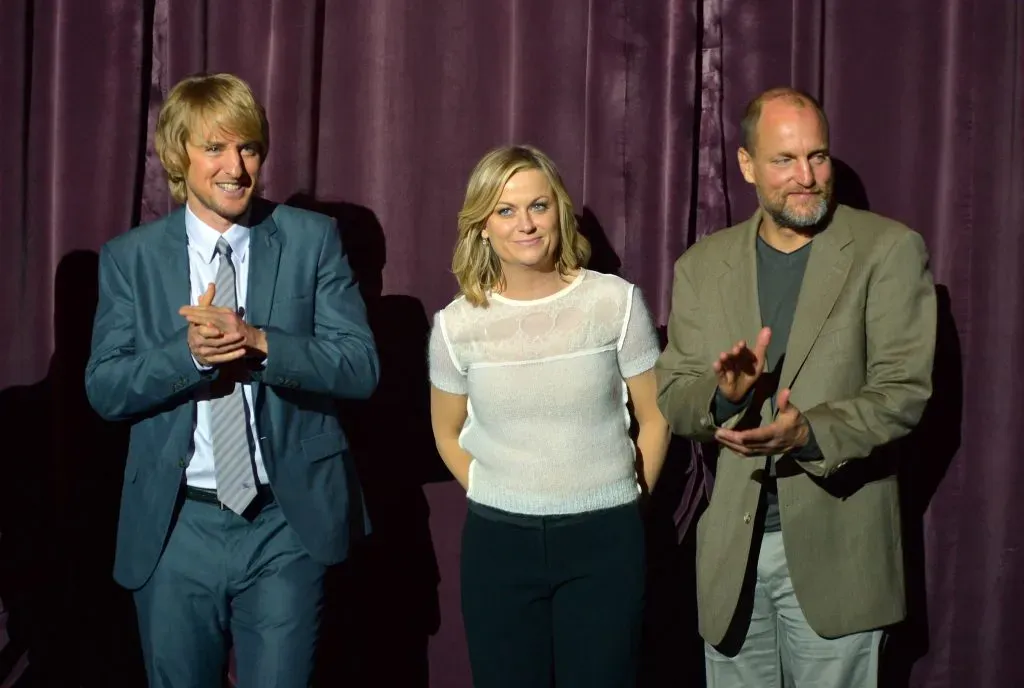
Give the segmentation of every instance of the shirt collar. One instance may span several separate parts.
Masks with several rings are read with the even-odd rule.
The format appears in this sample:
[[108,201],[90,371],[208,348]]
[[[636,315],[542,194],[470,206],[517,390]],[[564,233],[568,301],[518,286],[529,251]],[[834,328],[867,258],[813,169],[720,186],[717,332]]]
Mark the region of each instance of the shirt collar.
[[244,224],[234,224],[226,231],[222,233],[216,230],[197,217],[186,203],[186,213],[185,222],[188,241],[198,255],[205,263],[210,264],[216,255],[216,245],[219,238],[223,236],[231,247],[233,255],[240,261],[244,260],[249,243],[250,228]]

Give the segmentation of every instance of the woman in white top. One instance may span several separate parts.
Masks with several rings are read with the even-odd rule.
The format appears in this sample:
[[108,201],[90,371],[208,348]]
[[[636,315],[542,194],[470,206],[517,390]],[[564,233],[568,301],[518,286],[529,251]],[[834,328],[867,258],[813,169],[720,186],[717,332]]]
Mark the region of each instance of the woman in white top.
[[[462,293],[436,316],[430,342],[431,412],[434,435],[443,460],[467,493],[469,506],[462,544],[462,607],[475,688],[530,688],[537,687],[624,688],[635,684],[644,595],[645,551],[638,497],[653,486],[664,459],[670,432],[656,404],[654,365],[660,351],[653,323],[636,286],[617,277],[585,270],[591,247],[579,232],[572,205],[555,166],[544,153],[525,145],[493,150],[478,163],[469,181],[452,265]],[[635,442],[630,435],[630,400],[639,429]]]

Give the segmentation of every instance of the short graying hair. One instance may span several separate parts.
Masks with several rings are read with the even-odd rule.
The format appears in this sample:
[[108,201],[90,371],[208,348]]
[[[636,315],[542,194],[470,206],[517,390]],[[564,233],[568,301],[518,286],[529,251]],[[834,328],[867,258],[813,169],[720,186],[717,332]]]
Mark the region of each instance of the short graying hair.
[[741,121],[741,146],[753,155],[756,142],[756,131],[763,107],[768,102],[779,99],[784,99],[790,104],[800,107],[812,107],[818,115],[823,126],[826,142],[829,137],[829,124],[827,116],[819,103],[814,97],[803,91],[790,87],[776,87],[762,92],[749,102],[745,109],[744,115]]

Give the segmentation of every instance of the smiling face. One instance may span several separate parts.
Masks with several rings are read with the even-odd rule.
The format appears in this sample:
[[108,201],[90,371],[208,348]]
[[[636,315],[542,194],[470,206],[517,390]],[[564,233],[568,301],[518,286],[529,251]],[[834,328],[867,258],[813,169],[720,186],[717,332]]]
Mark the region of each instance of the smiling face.
[[833,187],[832,166],[825,126],[813,106],[797,104],[790,99],[781,98],[765,102],[757,125],[753,152],[741,147],[738,158],[745,181],[754,185],[760,205],[764,212],[777,226],[797,230],[815,227],[826,217],[831,203]]
[[194,140],[187,142],[188,167],[185,179],[188,206],[196,216],[210,226],[221,231],[229,229],[249,208],[259,177],[262,161],[260,146],[256,143],[219,129],[203,126]]
[[496,205],[486,222],[482,234],[500,260],[504,270],[525,268],[548,271],[555,268],[559,250],[559,216],[556,198],[546,175],[540,169],[526,169],[512,175],[504,187]]

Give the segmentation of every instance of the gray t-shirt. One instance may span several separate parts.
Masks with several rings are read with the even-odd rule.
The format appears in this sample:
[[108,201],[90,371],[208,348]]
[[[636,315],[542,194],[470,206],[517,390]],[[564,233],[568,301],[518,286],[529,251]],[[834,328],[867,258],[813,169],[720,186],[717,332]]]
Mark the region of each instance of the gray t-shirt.
[[[771,399],[774,413],[776,406],[777,383],[784,359],[797,302],[811,249],[811,242],[789,254],[778,251],[758,236],[757,241],[757,268],[758,298],[763,327],[771,327],[772,335],[767,352],[766,371],[772,381],[773,393]],[[766,484],[766,510],[764,522],[765,532],[781,531],[781,525],[775,481],[774,460],[769,465],[770,478]]]
[[[811,248],[811,243],[787,254],[774,249],[758,235],[756,242],[756,261],[759,307],[763,327],[770,327],[772,334],[767,353],[765,372],[773,388],[771,402],[775,411],[778,378],[782,368],[795,312]],[[769,477],[765,484],[765,501],[764,528],[766,532],[781,531],[781,524],[776,486],[774,461],[769,461]],[[736,405],[716,394],[714,405],[714,415],[716,423],[720,424],[743,409],[749,400],[749,396]],[[812,433],[806,446],[798,452],[800,458],[814,458],[820,453]]]

